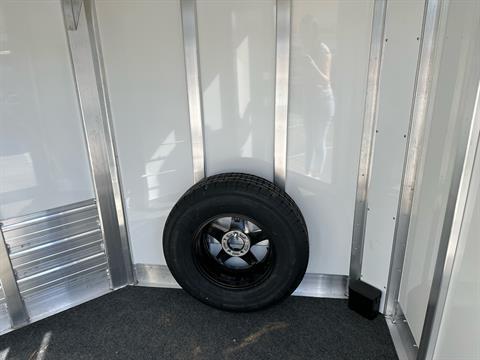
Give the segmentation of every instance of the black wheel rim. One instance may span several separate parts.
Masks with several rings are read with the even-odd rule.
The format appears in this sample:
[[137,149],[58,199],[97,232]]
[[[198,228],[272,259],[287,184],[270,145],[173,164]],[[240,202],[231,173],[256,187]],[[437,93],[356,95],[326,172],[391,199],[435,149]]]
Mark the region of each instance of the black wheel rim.
[[255,221],[245,216],[244,215],[220,215],[209,220],[202,225],[194,238],[193,247],[193,255],[196,266],[207,279],[219,286],[236,289],[243,289],[256,286],[268,277],[274,264],[274,256],[273,246],[269,234]]

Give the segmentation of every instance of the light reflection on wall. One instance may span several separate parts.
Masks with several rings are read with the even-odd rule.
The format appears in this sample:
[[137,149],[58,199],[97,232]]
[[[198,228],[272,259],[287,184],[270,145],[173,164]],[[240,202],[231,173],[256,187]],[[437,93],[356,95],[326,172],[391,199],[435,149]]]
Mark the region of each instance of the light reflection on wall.
[[292,2],[292,23],[288,133],[286,190],[298,204],[306,219],[310,237],[311,260],[307,271],[311,272],[335,274],[348,274],[356,183],[363,117],[363,110],[367,76],[373,8],[373,1],[332,1],[328,0],[316,1],[297,0]]
[[[220,75],[216,74],[209,84],[203,84],[205,88],[203,92],[203,99],[204,103],[209,103],[213,102],[217,99],[221,99],[220,88]],[[211,131],[216,131],[220,130],[223,126],[222,110],[220,106],[213,106],[210,111],[211,111],[211,118],[207,126],[208,126]]]
[[[167,160],[172,152],[174,151],[177,144],[184,143],[184,140],[176,140],[175,133],[175,129],[172,132],[168,134],[166,138],[158,147],[152,156],[150,161],[145,164],[145,174],[141,176],[147,178],[148,196],[149,201],[161,198],[163,194],[168,193],[167,189],[164,186],[162,189],[162,176],[168,174],[172,174],[178,171],[174,168],[168,169],[168,164]],[[167,168],[164,168],[166,164]],[[146,204],[150,206],[152,204]]]
[[302,16],[296,17],[293,23],[292,61],[291,91],[297,95],[291,103],[289,129],[300,139],[289,154],[290,166],[291,170],[329,184],[332,180],[333,153],[335,124],[334,125],[335,105],[335,98],[332,86],[332,61],[336,47],[336,40],[331,29],[327,27],[316,17],[307,13]]
[[271,179],[273,174],[273,133],[275,45],[274,1],[222,1],[202,0],[197,3],[200,70],[204,109],[204,122],[206,165],[207,176],[222,172],[237,171],[252,173]]
[[249,45],[248,36],[246,36],[241,42],[236,49],[236,57],[235,55],[236,65],[238,100],[239,113],[240,117],[244,117],[245,113],[250,102],[250,80],[249,76],[250,72],[249,55]]

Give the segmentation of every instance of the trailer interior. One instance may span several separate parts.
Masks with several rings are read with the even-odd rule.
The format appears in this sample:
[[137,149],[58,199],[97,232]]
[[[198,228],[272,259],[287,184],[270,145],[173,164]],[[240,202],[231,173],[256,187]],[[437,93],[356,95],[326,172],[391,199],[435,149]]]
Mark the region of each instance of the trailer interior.
[[480,0],[0,0],[0,360],[28,359],[314,359],[480,360]]

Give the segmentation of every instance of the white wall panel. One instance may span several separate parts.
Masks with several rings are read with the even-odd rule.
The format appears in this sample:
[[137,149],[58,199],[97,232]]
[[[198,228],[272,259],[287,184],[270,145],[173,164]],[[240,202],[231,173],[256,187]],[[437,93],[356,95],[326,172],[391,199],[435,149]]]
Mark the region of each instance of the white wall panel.
[[185,191],[191,186],[193,181],[191,149],[180,5],[178,0],[159,1],[97,1],[96,5],[114,126],[126,209],[127,220],[134,263],[165,264],[162,247],[162,236],[164,223],[171,208]]
[[197,5],[199,50],[201,85],[203,94],[206,173],[210,175],[231,171],[252,173],[273,180],[274,79],[275,71],[275,1],[271,0],[260,1],[198,0]]
[[15,217],[88,199],[94,196],[84,137],[67,43],[60,1],[6,1],[0,1],[0,219]]
[[480,243],[479,239],[480,225],[480,146],[477,150],[475,169],[473,173],[464,216],[451,279],[446,301],[434,356],[435,360],[466,359],[480,359],[480,311],[479,307],[480,301]]
[[346,275],[349,271],[350,253],[352,234],[358,163],[362,130],[374,1],[295,1],[292,6],[292,23],[289,118],[288,123],[288,151],[286,189],[298,204],[306,219],[310,238],[310,256],[308,272]]
[[430,290],[447,201],[449,187],[460,133],[467,131],[468,122],[471,118],[472,100],[479,74],[480,46],[478,39],[480,6],[478,2],[460,1],[451,1],[441,20],[443,32],[440,36],[444,40],[438,51],[438,59],[436,64],[432,98],[430,106],[423,153],[415,192],[399,297],[399,302],[404,312],[416,341],[420,341]]
[[387,286],[399,195],[402,178],[406,145],[414,94],[420,39],[422,29],[424,6],[424,1],[408,1],[394,0],[387,3],[383,55],[379,83],[379,92],[377,102],[377,125],[375,135],[375,141],[370,183],[368,191],[368,208],[366,224],[362,270],[362,280],[380,289],[384,294]]

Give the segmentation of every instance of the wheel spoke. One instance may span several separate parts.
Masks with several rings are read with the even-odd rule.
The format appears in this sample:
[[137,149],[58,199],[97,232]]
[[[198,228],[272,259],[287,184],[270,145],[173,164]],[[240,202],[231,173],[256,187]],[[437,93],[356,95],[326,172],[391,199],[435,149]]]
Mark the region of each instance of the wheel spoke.
[[224,263],[229,259],[232,257],[226,253],[222,248],[218,254],[217,254],[216,258],[223,263]]
[[248,263],[248,265],[253,265],[257,263],[258,261],[257,259],[251,251],[250,251],[241,257],[244,261]]
[[225,232],[221,226],[214,223],[213,223],[208,227],[207,232],[208,234],[214,238],[220,243]]
[[262,231],[258,231],[250,233],[248,235],[250,239],[251,245],[252,246],[262,241],[267,239],[266,234]]
[[248,222],[247,220],[243,219],[241,219],[241,230],[245,233],[249,233]]
[[212,222],[211,225],[216,227],[223,231],[223,232],[227,233],[230,229],[231,218],[230,217],[226,217],[224,218],[220,218]]

